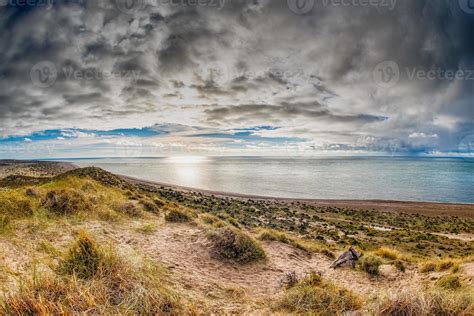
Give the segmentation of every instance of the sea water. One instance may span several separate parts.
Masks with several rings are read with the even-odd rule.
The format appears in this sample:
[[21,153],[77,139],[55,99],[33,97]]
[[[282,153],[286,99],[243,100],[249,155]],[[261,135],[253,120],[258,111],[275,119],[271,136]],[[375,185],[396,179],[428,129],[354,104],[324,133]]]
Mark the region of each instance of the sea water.
[[304,158],[238,157],[172,157],[168,158],[136,158],[74,159],[69,160],[81,166],[96,166],[115,173],[163,183],[195,188],[235,193],[276,197],[322,199],[371,199],[474,203],[474,159],[456,158],[400,158],[396,157]]

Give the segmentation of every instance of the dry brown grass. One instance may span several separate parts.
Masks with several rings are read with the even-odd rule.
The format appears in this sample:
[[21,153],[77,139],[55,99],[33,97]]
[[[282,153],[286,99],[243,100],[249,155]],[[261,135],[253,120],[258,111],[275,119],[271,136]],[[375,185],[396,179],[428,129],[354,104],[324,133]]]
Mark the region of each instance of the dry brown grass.
[[138,260],[135,255],[133,262],[123,256],[119,256],[115,250],[99,248],[95,242],[83,232],[68,252],[57,270],[61,272],[62,276],[48,275],[25,281],[19,291],[6,296],[0,303],[0,315],[57,315],[92,314],[149,315],[180,315],[186,313],[186,308],[179,297],[170,288],[166,271],[157,265],[143,259]]
[[396,260],[400,258],[401,256],[400,252],[394,249],[386,247],[382,247],[375,251],[375,254],[383,258],[390,260]]
[[453,293],[449,291],[435,290],[424,291],[420,289],[418,290],[406,290],[387,297],[381,301],[376,309],[375,314],[380,315],[422,316],[441,315],[451,316],[466,315],[474,315],[474,292],[470,291]]
[[424,273],[433,272],[440,272],[445,271],[450,269],[457,270],[459,269],[460,261],[461,260],[459,260],[447,258],[445,259],[431,261],[427,261],[423,262],[420,266],[420,272]]

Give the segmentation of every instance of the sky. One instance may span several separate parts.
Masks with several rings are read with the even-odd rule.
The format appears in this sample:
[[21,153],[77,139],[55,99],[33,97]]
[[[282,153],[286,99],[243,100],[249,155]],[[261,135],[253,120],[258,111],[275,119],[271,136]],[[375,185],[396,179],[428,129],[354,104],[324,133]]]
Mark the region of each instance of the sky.
[[0,0],[0,158],[142,157],[188,155],[271,155],[275,156],[368,155],[474,156],[474,0],[145,0]]

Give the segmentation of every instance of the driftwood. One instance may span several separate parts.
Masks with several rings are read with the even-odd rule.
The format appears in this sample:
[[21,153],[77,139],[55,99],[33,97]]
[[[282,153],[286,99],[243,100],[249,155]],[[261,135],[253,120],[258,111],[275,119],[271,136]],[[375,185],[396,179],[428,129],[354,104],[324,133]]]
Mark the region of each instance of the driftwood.
[[353,268],[355,268],[357,262],[362,255],[362,253],[356,250],[352,247],[350,247],[348,251],[345,252],[340,256],[338,258],[330,267],[335,269],[339,267],[349,265]]

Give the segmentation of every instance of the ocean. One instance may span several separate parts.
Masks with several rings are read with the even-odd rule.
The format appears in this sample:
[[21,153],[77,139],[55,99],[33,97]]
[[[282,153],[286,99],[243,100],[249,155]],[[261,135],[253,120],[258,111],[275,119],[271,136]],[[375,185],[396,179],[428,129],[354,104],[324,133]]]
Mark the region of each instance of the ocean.
[[92,159],[71,159],[67,160],[82,166],[97,166],[114,173],[170,184],[195,188],[236,193],[274,197],[324,199],[371,199],[442,202],[474,203],[474,159],[454,158],[412,158],[386,157],[302,158],[236,157],[173,157],[168,158],[114,158]]

